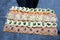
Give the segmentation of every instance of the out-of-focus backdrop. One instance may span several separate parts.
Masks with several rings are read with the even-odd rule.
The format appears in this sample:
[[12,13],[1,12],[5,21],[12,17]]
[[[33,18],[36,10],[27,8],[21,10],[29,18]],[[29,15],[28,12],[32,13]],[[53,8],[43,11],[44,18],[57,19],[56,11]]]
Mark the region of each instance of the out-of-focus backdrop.
[[[5,24],[6,18],[7,17],[5,17],[7,13],[8,12],[10,7],[13,6],[18,6],[17,2],[15,1],[17,0],[0,0],[0,40],[60,40],[60,35],[56,36],[45,36],[32,34],[23,34],[13,33],[3,32],[4,22]],[[39,0],[37,8],[50,8],[55,10],[58,20],[58,28],[60,31],[60,0]],[[21,5],[24,4],[25,5],[23,2]],[[21,0],[24,1],[25,3],[25,0]]]

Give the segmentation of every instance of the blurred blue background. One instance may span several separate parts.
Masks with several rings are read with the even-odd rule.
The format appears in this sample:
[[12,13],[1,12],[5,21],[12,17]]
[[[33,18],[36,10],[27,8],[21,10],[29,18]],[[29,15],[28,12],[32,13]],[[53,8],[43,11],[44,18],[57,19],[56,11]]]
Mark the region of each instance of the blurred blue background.
[[[6,18],[5,17],[8,12],[10,7],[13,6],[18,6],[16,2],[16,0],[0,0],[0,40],[60,40],[60,35],[56,36],[45,36],[32,34],[23,34],[13,33],[3,32],[4,22],[5,24]],[[60,24],[59,26],[60,22],[60,0],[39,0],[39,2],[37,8],[50,8],[55,10],[58,20],[58,28],[60,31]],[[24,1],[26,0],[21,0]],[[24,4],[24,3],[23,2],[23,4]]]

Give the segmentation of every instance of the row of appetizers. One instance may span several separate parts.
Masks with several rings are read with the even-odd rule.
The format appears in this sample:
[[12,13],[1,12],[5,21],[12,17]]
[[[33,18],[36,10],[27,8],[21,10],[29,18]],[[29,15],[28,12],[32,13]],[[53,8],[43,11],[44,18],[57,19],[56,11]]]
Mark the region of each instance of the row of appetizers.
[[15,15],[11,13],[10,12],[7,16],[8,19],[19,20],[25,20],[38,21],[51,21],[56,22],[57,20],[57,18],[53,16],[49,15],[40,15],[36,14],[34,15],[30,14],[32,15],[26,14],[17,14]]
[[18,10],[28,12],[45,12],[54,13],[54,10],[47,8],[48,9],[42,8],[31,8],[21,7],[13,6],[9,9],[12,10]]
[[8,20],[7,18],[6,24],[13,25],[23,26],[34,27],[57,27],[57,23],[55,22],[34,22],[22,21],[18,21]]

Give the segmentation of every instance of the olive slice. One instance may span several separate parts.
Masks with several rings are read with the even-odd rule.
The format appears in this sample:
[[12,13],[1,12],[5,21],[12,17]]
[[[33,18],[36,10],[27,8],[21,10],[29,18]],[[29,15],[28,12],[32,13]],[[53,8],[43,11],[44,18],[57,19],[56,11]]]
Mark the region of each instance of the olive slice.
[[42,26],[44,26],[44,22],[42,22]]
[[54,13],[54,10],[51,10],[51,13]]
[[32,11],[34,9],[32,8],[29,10]]
[[30,26],[30,22],[29,21],[28,26]]
[[28,9],[30,8],[26,8],[26,11],[30,10]]
[[52,25],[48,23],[47,23],[48,26]]
[[41,11],[41,8],[39,8],[38,11]]
[[26,25],[26,22],[24,22],[23,25]]
[[35,8],[34,10],[36,13],[37,9],[37,8]]
[[17,22],[14,22],[15,25]]
[[36,27],[37,23],[36,25],[36,22],[32,22],[32,26],[35,27]]
[[37,27],[42,27],[42,22],[37,22]]
[[8,23],[11,24],[13,22],[11,21]]
[[17,7],[17,10],[19,10],[19,7]]
[[24,7],[22,7],[22,10],[24,10]]
[[53,27],[57,27],[57,23],[53,23],[53,25],[52,23]]
[[42,9],[42,12],[46,11],[44,10],[46,9]]
[[40,23],[37,24],[40,25]]
[[22,23],[20,22],[17,24],[20,25]]
[[50,11],[51,9],[48,8],[46,11]]
[[30,8],[26,8],[26,12],[28,9]]
[[46,22],[42,22],[42,24],[43,28],[47,26],[47,23]]
[[52,25],[52,23],[51,22],[47,22],[47,27],[51,27]]
[[37,24],[35,23],[33,23],[33,26]]
[[54,23],[53,25],[55,26],[57,24]]

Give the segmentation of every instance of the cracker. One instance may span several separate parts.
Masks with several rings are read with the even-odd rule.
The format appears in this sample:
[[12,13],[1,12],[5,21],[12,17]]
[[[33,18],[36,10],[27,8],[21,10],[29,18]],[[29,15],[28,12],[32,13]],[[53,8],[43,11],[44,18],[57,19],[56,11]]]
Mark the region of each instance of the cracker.
[[56,36],[57,34],[57,28],[51,28],[53,27],[49,28],[41,28],[43,27],[39,28],[36,28],[23,26],[17,26],[5,24],[4,29],[5,32],[12,32],[19,33],[32,34],[36,34],[45,35]]

